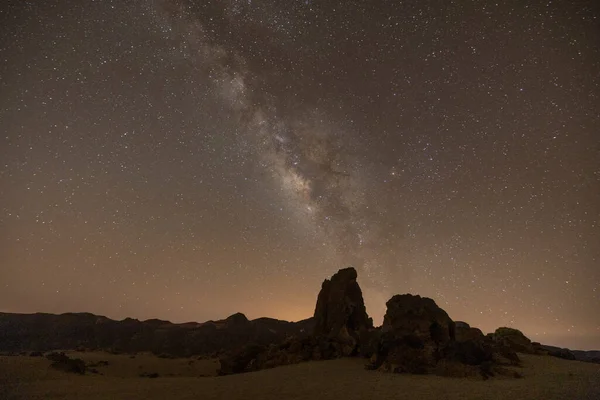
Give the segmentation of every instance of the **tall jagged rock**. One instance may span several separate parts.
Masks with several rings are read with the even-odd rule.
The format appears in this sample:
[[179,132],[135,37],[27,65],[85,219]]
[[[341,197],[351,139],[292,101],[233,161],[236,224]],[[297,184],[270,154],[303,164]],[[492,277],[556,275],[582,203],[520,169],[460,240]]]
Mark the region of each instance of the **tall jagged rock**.
[[314,315],[315,325],[313,336],[338,342],[343,345],[342,355],[350,355],[356,350],[361,332],[373,328],[372,319],[368,316],[360,287],[357,281],[357,271],[351,267],[340,270],[329,279],[324,280],[318,297]]
[[321,290],[317,298],[317,302],[314,315],[315,322],[314,335],[319,336],[337,337],[340,330],[345,327],[350,332],[355,332],[363,328],[370,328],[373,326],[372,319],[368,316],[362,295],[362,291],[357,281],[357,273],[354,268],[350,267],[338,271],[331,279],[327,279],[323,282]]
[[361,338],[373,330],[372,319],[367,315],[361,290],[357,282],[357,271],[353,268],[339,270],[332,278],[324,281],[318,297],[313,320],[314,324],[313,334],[309,337],[294,337],[281,344],[261,347],[257,346],[247,346],[236,351],[225,355],[220,359],[221,367],[219,373],[223,375],[242,372],[247,372],[310,360],[321,360],[356,355],[361,352],[360,346]]

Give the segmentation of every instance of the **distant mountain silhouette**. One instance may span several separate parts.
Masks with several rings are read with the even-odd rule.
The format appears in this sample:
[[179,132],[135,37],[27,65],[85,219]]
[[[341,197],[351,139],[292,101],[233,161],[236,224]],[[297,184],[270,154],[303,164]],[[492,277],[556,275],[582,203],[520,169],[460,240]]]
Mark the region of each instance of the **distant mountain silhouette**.
[[26,314],[0,313],[0,352],[47,351],[61,349],[96,349],[130,353],[148,351],[158,355],[180,356],[203,355],[215,355],[238,348],[248,343],[267,344],[280,342],[291,336],[304,336],[312,332],[314,323],[312,318],[297,322],[290,322],[267,318],[260,318],[250,321],[242,313],[237,313],[223,320],[200,323],[193,322],[178,324],[156,319],[141,321],[130,318],[118,321],[89,313],[67,313],[58,315],[42,313]]
[[596,363],[600,364],[600,351],[598,350],[585,351],[581,350],[571,350],[566,348],[562,348],[554,346],[544,345],[540,346],[547,351],[549,355],[561,358],[581,361],[585,362],[589,362]]

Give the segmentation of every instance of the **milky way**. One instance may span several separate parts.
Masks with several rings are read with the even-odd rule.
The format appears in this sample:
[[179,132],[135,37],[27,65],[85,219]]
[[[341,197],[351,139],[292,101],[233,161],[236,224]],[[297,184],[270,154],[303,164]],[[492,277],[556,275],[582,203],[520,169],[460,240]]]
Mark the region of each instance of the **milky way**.
[[[385,232],[386,228],[399,229],[387,221],[391,211],[378,206],[376,200],[367,194],[368,188],[361,164],[348,146],[348,142],[356,141],[356,134],[337,125],[331,116],[314,108],[307,108],[300,102],[289,101],[283,112],[278,112],[277,105],[286,103],[286,94],[272,95],[260,84],[269,77],[261,75],[261,71],[252,71],[243,55],[235,50],[216,45],[199,17],[193,14],[193,3],[163,2],[155,10],[169,37],[177,42],[177,46],[192,50],[186,58],[196,66],[207,71],[217,93],[234,118],[239,120],[241,135],[251,137],[243,142],[252,145],[261,167],[272,176],[275,184],[281,185],[289,210],[299,213],[297,218],[319,229],[327,245],[338,257],[337,265],[351,265],[368,274],[363,276],[366,285],[378,277],[377,286],[385,287],[388,276],[383,268],[395,266],[391,257],[380,263],[381,254],[392,252]],[[253,11],[249,3],[238,3],[224,10],[238,15]]]
[[180,321],[216,319],[240,311],[252,318],[262,316],[296,320],[311,316],[321,282],[339,268],[356,266],[370,315],[380,323],[387,299],[397,293],[416,293],[434,298],[452,317],[488,331],[502,325],[518,327],[537,341],[575,347],[600,347],[600,246],[599,50],[598,7],[594,2],[502,2],[337,2],[253,0],[138,0],[130,2],[21,2],[2,6],[0,80],[1,175],[0,310],[16,312],[88,311],[113,317],[159,318]]

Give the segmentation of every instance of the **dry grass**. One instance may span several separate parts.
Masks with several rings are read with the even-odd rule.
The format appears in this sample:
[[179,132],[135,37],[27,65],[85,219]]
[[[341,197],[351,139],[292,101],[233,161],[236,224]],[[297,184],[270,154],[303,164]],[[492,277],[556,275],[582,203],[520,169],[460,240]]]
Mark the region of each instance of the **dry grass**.
[[[235,399],[376,399],[508,399],[512,400],[527,399],[600,399],[600,365],[569,361],[548,357],[523,355],[524,367],[518,370],[524,375],[524,379],[494,379],[486,381],[425,376],[395,375],[363,370],[363,360],[349,359],[306,363],[246,374],[222,377],[198,377],[215,372],[217,364],[210,360],[168,359],[163,359],[148,355],[139,355],[132,359],[125,355],[111,355],[103,353],[70,353],[70,357],[80,357],[88,362],[107,360],[110,365],[98,368],[104,375],[91,375],[79,376],[49,369],[49,361],[44,358],[18,357],[0,357],[0,398],[5,399]],[[160,373],[160,377],[153,379],[138,377],[140,371]]]

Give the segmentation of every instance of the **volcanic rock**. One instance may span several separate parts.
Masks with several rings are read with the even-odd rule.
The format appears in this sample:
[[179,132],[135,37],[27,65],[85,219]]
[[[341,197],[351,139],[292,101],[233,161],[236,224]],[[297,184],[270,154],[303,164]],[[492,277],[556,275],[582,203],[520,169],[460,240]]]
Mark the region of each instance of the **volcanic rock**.
[[505,346],[516,352],[522,353],[535,354],[536,352],[534,347],[530,339],[525,336],[522,332],[518,330],[513,328],[501,327],[496,330],[491,336],[495,342]]
[[[440,357],[439,351],[455,339],[455,327],[454,323],[445,311],[439,307],[432,299],[415,295],[405,294],[393,296],[386,304],[387,308],[382,327],[382,331],[388,344],[405,350],[410,353],[407,349],[420,349],[423,355],[419,359],[426,365],[433,365]],[[392,351],[393,354],[402,352]]]
[[52,353],[46,356],[48,359],[52,361],[51,367],[55,369],[60,370],[66,372],[80,374],[85,374],[86,368],[85,363],[83,360],[76,358],[77,359],[72,359],[63,353]]
[[[370,338],[371,342],[376,341],[376,350],[366,368],[387,372],[420,374],[433,373],[449,376],[461,377],[481,375],[484,379],[497,374],[512,373],[500,365],[517,365],[519,360],[515,352],[505,345],[486,338],[479,329],[472,328],[466,323],[460,321],[457,325],[432,299],[406,294],[393,296],[386,304],[387,308],[380,334]],[[372,343],[366,348],[372,348]]]
[[353,268],[347,268],[339,271],[329,280],[325,280],[318,296],[315,310],[313,335],[308,337],[292,337],[280,345],[260,346],[249,345],[227,354],[220,359],[221,367],[219,371],[220,375],[252,371],[311,360],[323,360],[359,354],[361,339],[367,342],[366,337],[373,329],[372,319],[367,315],[361,290],[357,282],[357,271]]
[[479,340],[484,338],[484,334],[480,329],[471,327],[468,323],[460,321],[455,321],[455,338],[457,342],[462,342],[472,340]]
[[373,328],[373,321],[367,314],[360,287],[357,282],[357,271],[353,268],[347,268],[338,271],[330,280],[325,279],[318,297],[314,315],[315,325],[313,332],[314,336],[321,337],[344,344],[343,355],[349,355],[353,353],[357,346],[361,330],[368,330]]

